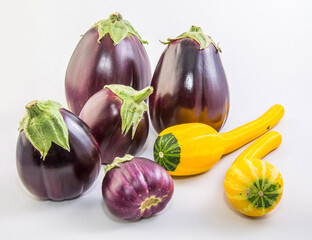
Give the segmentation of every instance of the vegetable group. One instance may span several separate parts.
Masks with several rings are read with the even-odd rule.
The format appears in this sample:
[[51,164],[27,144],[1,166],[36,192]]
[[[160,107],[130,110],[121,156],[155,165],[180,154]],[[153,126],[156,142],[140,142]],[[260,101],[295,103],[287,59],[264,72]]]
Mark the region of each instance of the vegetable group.
[[107,206],[111,213],[123,219],[132,220],[137,220],[143,217],[148,217],[163,210],[173,195],[174,187],[172,179],[168,173],[160,166],[149,159],[134,157],[130,155],[126,155],[122,158],[116,158],[112,164],[105,167],[106,174],[103,180],[102,189],[103,198]]
[[271,164],[260,159],[280,145],[282,139],[279,133],[272,131],[262,136],[249,146],[235,161],[231,167],[230,167],[225,176],[224,187],[228,199],[237,210],[246,215],[255,217],[262,216],[274,209],[281,199],[283,191],[283,180],[281,175],[277,169]]
[[155,161],[167,170],[170,175],[177,176],[193,175],[204,172],[211,168],[221,157],[223,155],[231,152],[251,141],[266,132],[278,123],[284,113],[284,108],[279,104],[273,106],[265,113],[257,119],[240,127],[226,133],[219,134],[218,132],[208,125],[200,123],[191,123],[178,125],[168,128],[160,133],[155,142],[154,147],[154,155]]
[[149,127],[147,112],[147,106],[144,100],[152,93],[153,89],[152,87],[147,87],[138,92],[130,87],[122,85],[107,85],[105,88],[93,95],[87,102],[81,112],[79,117],[89,126],[100,147],[103,163],[108,164],[112,163],[115,157],[125,155],[126,153],[135,154],[142,148],[147,139]]
[[[171,199],[174,191],[174,184],[171,176],[185,176],[197,174],[207,171],[224,155],[233,151],[264,134],[247,148],[235,161],[225,175],[224,188],[229,200],[237,210],[248,216],[262,216],[271,211],[280,201],[283,191],[283,178],[274,166],[260,159],[281,144],[281,135],[276,132],[267,132],[277,124],[284,114],[284,108],[277,104],[257,119],[226,133],[218,133],[226,121],[229,110],[229,91],[226,77],[219,54],[221,50],[208,35],[204,35],[200,27],[192,26],[190,30],[167,42],[168,46],[160,57],[151,82],[151,73],[149,60],[143,45],[147,43],[119,13],[115,13],[93,25],[83,36],[74,51],[67,68],[65,82],[66,99],[71,112],[64,109],[59,103],[52,101],[33,101],[26,105],[26,113],[20,124],[16,152],[16,161],[18,173],[25,187],[38,198],[58,201],[75,198],[87,191],[97,178],[102,163],[106,164],[105,168],[105,176],[102,182],[102,197],[109,211],[117,217],[128,220],[135,220],[148,217],[163,210]],[[153,150],[155,162],[145,158],[131,156],[141,150],[147,139],[149,128],[149,121],[147,112],[147,100],[149,96],[149,113],[153,126],[159,134],[155,141]]]
[[17,167],[18,173],[24,185],[32,194],[41,199],[49,199],[58,201],[75,198],[88,190],[96,179],[99,173],[101,164],[101,159],[98,147],[96,142],[88,128],[80,119],[70,112],[62,108],[58,103],[51,101],[34,101],[26,105],[26,112],[25,116],[20,123],[20,132],[17,143],[16,153]]
[[84,105],[91,96],[108,84],[121,84],[131,86],[137,90],[141,89],[149,85],[151,80],[151,73],[149,60],[143,45],[144,42],[128,21],[122,19],[120,13],[110,14],[109,19],[101,20],[92,26],[83,36],[74,51],[67,68],[65,82],[65,86],[67,102],[70,110],[78,116]]
[[229,92],[226,77],[219,54],[220,50],[210,37],[202,33],[199,27],[192,26],[189,32],[186,32],[174,39],[169,39],[168,46],[161,56],[153,76],[151,85],[153,86],[154,92],[149,99],[149,110],[152,124],[154,128],[158,133],[171,126],[184,123],[197,122],[208,124],[216,130],[219,131],[225,122],[229,111]]

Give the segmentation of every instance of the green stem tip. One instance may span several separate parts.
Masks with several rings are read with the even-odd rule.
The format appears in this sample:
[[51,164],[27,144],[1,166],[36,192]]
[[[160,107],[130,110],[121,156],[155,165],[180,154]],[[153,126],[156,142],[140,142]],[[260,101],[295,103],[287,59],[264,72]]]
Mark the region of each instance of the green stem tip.
[[120,13],[116,12],[114,13],[109,15],[109,19],[112,20],[117,20],[118,21],[123,19],[122,15]]
[[139,91],[133,96],[133,100],[137,103],[140,104],[142,102],[149,96],[153,93],[153,87],[149,86]]
[[28,110],[30,109],[34,106],[37,105],[38,101],[39,100],[34,100],[30,102],[24,107]]
[[120,165],[118,164],[123,163],[129,161],[130,161],[135,157],[131,156],[133,155],[127,154],[125,156],[121,158],[119,157],[115,157],[112,163],[105,166],[104,168],[105,174],[110,170],[116,167],[120,167]]
[[101,44],[101,39],[108,33],[113,41],[114,46],[118,45],[122,40],[128,36],[134,36],[138,38],[141,43],[147,43],[147,41],[142,40],[142,39],[138,33],[132,26],[129,21],[123,19],[122,15],[120,13],[116,12],[117,13],[110,14],[108,19],[103,19],[95,23],[91,28],[96,28],[98,31],[98,43]]
[[165,42],[160,41],[164,44],[169,44],[177,40],[186,38],[190,38],[194,40],[199,44],[200,48],[200,50],[206,49],[210,44],[213,44],[217,51],[221,52],[221,50],[217,44],[215,44],[215,43],[210,36],[206,35],[203,33],[201,28],[194,25],[193,24],[188,32],[186,32],[182,33],[182,34],[175,38],[170,38],[166,39],[169,41]]
[[151,94],[153,93],[153,87],[149,86],[139,91],[136,90],[128,86],[117,84],[113,84],[111,85],[107,85],[103,87],[109,89],[120,98],[123,102],[120,110],[120,114],[122,122],[122,132],[125,136],[132,126],[132,138],[133,140],[138,125],[140,121],[143,117],[144,112],[147,111],[147,105],[144,100]]
[[202,32],[202,29],[201,28],[194,25],[192,26],[191,27],[189,32]]

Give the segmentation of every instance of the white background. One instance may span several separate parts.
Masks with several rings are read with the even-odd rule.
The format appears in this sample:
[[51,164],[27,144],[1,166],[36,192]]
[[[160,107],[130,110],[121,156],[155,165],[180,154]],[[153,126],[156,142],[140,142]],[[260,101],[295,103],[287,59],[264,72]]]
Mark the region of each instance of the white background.
[[[12,0],[1,1],[0,14],[0,77],[1,81],[0,134],[1,157],[0,162],[0,239],[208,239],[312,239],[312,175],[312,139],[312,107],[312,1],[265,0],[261,1],[199,1],[195,0],[183,1],[79,1],[75,0],[67,1]],[[153,70],[165,46],[157,41],[176,36],[189,29],[191,25],[198,25],[218,43],[223,51],[221,56],[229,84],[231,101],[229,118],[222,132],[227,131],[258,117],[272,105],[279,102],[286,108],[285,116],[274,129],[282,133],[283,141],[280,147],[265,158],[279,169],[284,179],[284,194],[278,207],[264,217],[253,219],[239,214],[227,201],[223,188],[224,175],[234,160],[245,147],[222,158],[210,171],[194,177],[175,179],[175,193],[167,208],[156,216],[136,222],[129,222],[118,219],[108,213],[101,196],[101,184],[104,174],[102,170],[96,183],[88,193],[75,200],[62,202],[40,201],[31,196],[22,185],[16,172],[15,155],[18,123],[24,114],[24,105],[33,99],[51,99],[59,101],[65,106],[64,77],[69,59],[82,34],[94,23],[116,11],[120,12],[150,44],[146,46]],[[152,147],[156,135],[152,130],[144,151],[137,155],[152,158]]]

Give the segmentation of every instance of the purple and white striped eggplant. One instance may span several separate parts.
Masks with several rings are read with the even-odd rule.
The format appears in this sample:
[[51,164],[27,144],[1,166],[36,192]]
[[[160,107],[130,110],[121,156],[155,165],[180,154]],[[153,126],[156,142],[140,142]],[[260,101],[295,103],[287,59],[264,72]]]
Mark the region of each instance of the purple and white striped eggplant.
[[152,123],[154,128],[158,133],[171,126],[184,123],[195,122],[199,122],[207,124],[219,131],[226,121],[229,109],[229,92],[226,77],[219,54],[220,50],[210,37],[204,34],[199,27],[192,26],[189,32],[184,33],[174,39],[168,39],[168,46],[163,53],[160,58],[154,73],[151,84],[154,88],[154,92],[149,99],[149,111]]
[[92,26],[83,36],[79,42],[72,55],[67,68],[65,80],[65,85],[66,97],[69,109],[78,116],[84,105],[91,96],[108,84],[121,84],[133,87],[134,89],[138,90],[150,85],[151,79],[151,74],[150,63],[146,52],[143,43],[146,43],[134,29],[128,21],[122,19],[122,16],[118,13],[110,15],[109,19],[103,19]]
[[122,158],[116,158],[112,164],[105,167],[106,174],[102,183],[102,190],[103,198],[110,212],[117,217],[128,220],[136,220],[148,217],[163,210],[172,197],[174,189],[173,181],[170,175],[158,164],[148,159],[144,158],[134,157],[130,155],[126,155]]
[[147,112],[147,105],[144,100],[153,92],[153,88],[149,86],[139,91],[137,91],[128,86],[114,84],[110,85],[107,85],[91,97],[86,103],[79,116],[90,128],[100,147],[102,159],[102,163],[111,164],[116,156],[123,156],[127,153],[131,154],[135,154],[141,150],[145,143],[148,135],[149,128],[149,124]]

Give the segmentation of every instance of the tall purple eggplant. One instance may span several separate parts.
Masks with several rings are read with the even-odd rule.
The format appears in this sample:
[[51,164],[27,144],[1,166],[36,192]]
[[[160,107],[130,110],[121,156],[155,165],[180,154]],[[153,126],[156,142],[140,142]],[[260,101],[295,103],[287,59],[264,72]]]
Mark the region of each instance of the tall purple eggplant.
[[62,108],[60,104],[52,101],[34,101],[26,105],[26,113],[20,124],[20,133],[18,138],[16,151],[17,169],[21,180],[26,188],[34,195],[40,199],[48,199],[57,201],[75,198],[88,190],[98,176],[101,164],[101,159],[97,143],[86,124],[73,114]]
[[169,174],[158,164],[148,159],[135,157],[126,154],[123,158],[115,158],[113,164],[106,166],[105,171],[106,173],[102,183],[102,192],[104,201],[112,214],[123,219],[132,220],[136,220],[148,217],[163,210],[166,206],[172,197],[174,189],[173,181]]
[[168,46],[161,56],[154,73],[151,84],[154,88],[154,92],[149,99],[149,112],[153,126],[158,133],[171,126],[178,124],[193,122],[199,122],[207,124],[219,131],[225,122],[229,111],[229,92],[226,77],[219,54],[220,49],[209,36],[203,34],[199,27],[192,26],[189,32],[184,33],[174,39],[168,39]]
[[140,36],[134,29],[128,21],[122,19],[120,13],[110,14],[109,19],[101,20],[95,24],[84,34],[73,53],[67,68],[65,83],[66,96],[68,105],[70,110],[78,116],[84,105],[91,96],[108,84],[121,84],[130,86],[137,90],[141,89],[149,85],[151,81],[151,72],[149,60],[143,44],[148,42],[142,40]]
[[[102,163],[111,164],[115,157],[125,155],[126,153],[135,154],[141,149],[146,141],[148,135],[149,125],[147,113],[147,106],[144,100],[153,92],[153,88],[149,86],[139,91],[137,91],[128,86],[114,84],[112,85],[107,85],[91,97],[86,103],[81,112],[79,117],[89,126],[100,147],[102,158]],[[132,127],[132,132],[128,130]]]

